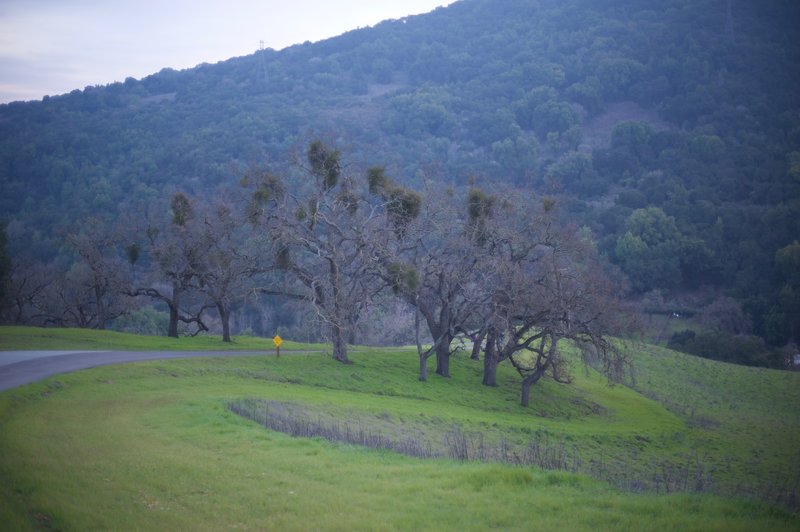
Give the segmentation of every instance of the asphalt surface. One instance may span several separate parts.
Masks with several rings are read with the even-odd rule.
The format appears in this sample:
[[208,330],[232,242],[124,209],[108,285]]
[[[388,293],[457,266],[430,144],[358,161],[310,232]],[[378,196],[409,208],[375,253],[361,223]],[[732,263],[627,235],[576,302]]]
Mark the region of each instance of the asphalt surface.
[[9,351],[0,353],[0,391],[17,387],[55,375],[105,365],[161,359],[201,357],[239,356],[275,356],[273,351],[243,352],[235,351],[165,352],[85,351]]

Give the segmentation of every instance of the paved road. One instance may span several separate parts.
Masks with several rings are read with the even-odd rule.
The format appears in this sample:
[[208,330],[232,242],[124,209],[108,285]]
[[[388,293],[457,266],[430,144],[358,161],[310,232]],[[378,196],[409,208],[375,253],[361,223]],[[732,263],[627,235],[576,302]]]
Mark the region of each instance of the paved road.
[[10,351],[0,353],[0,391],[24,385],[54,375],[98,366],[121,363],[160,359],[177,358],[230,356],[274,356],[274,352],[257,351],[243,352],[235,351],[211,352],[207,351],[195,352],[132,352],[110,351]]

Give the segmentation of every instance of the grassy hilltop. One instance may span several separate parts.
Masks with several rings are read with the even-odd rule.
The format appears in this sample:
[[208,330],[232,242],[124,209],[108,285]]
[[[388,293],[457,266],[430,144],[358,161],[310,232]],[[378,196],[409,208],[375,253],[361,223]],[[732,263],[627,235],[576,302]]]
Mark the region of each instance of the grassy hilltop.
[[[346,367],[320,354],[289,354],[276,360],[268,340],[236,339],[246,349],[265,349],[265,356],[168,360],[98,368],[55,377],[0,394],[0,521],[10,529],[342,529],[614,529],[791,530],[800,527],[800,518],[788,508],[797,503],[800,424],[794,407],[800,402],[800,375],[712,362],[646,346],[631,348],[636,362],[635,384],[609,387],[601,376],[576,366],[572,386],[543,381],[533,392],[530,409],[518,406],[517,376],[501,366],[498,389],[480,386],[480,365],[462,356],[455,358],[451,378],[417,382],[415,352],[403,349],[363,349],[353,354],[354,364]],[[398,441],[413,440],[441,458],[419,458],[319,438],[294,438],[232,413],[230,405],[245,406],[307,427],[314,425]],[[102,348],[103,341],[84,332],[0,328],[0,349],[19,348],[22,334],[27,348],[58,345],[55,339],[36,340],[38,333],[61,335],[70,348]],[[114,335],[116,349],[161,349],[158,339]],[[218,348],[216,339],[180,339],[185,349]],[[508,463],[526,457],[557,470],[498,462],[504,456]],[[483,453],[496,461],[459,460]]]

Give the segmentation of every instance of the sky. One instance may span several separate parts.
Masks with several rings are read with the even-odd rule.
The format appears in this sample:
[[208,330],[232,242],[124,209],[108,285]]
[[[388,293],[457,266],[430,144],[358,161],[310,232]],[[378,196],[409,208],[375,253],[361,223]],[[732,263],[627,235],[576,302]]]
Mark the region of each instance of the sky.
[[58,95],[93,85],[103,85],[131,77],[139,79],[167,67],[181,69],[250,54],[258,50],[262,41],[265,48],[282,49],[293,44],[326,39],[360,27],[371,26],[383,20],[422,13],[450,4],[452,0],[163,0],[0,0],[0,103],[21,100],[38,100],[47,95]]

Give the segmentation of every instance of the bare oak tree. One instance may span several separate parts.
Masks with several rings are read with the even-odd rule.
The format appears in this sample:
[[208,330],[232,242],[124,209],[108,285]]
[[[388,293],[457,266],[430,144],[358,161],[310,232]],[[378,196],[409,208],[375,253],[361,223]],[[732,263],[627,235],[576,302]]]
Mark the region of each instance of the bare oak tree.
[[197,273],[197,288],[217,310],[221,322],[223,342],[231,342],[230,320],[232,307],[254,289],[252,282],[254,276],[269,269],[269,265],[263,257],[263,248],[254,243],[245,223],[243,213],[223,203],[204,207],[197,217],[198,221],[194,227],[195,237],[206,243],[206,251],[202,259],[202,266]]
[[74,264],[65,277],[58,294],[62,302],[63,311],[78,327],[104,329],[108,322],[128,312],[130,305],[125,294],[123,277],[124,263],[118,253],[115,232],[107,229],[97,220],[89,220],[83,232],[68,235],[67,239],[83,261]]
[[185,194],[178,192],[170,200],[171,214],[169,219],[157,213],[146,221],[146,226],[143,230],[133,227],[126,250],[136,250],[136,252],[126,251],[132,265],[143,253],[149,267],[142,277],[131,279],[127,293],[132,296],[147,296],[166,305],[169,313],[168,336],[177,338],[179,334],[179,323],[195,324],[197,332],[208,330],[201,316],[208,306],[196,294],[200,278],[205,270],[205,258],[211,247],[206,235],[197,230],[193,203]]
[[530,387],[546,375],[559,382],[569,382],[571,377],[560,347],[562,342],[569,341],[579,348],[585,362],[593,364],[612,380],[620,378],[627,367],[627,359],[607,335],[621,330],[619,318],[622,314],[618,301],[618,290],[602,270],[591,242],[575,227],[559,227],[549,212],[553,205],[549,203],[537,204],[533,198],[518,193],[514,201],[504,200],[499,208],[504,212],[487,217],[483,256],[488,262],[483,271],[491,272],[486,285],[490,295],[485,306],[486,340],[483,384],[496,386],[496,367],[502,360],[508,360],[521,376],[521,405],[528,406]]
[[[372,268],[369,243],[381,225],[379,212],[367,201],[365,183],[344,174],[338,152],[315,140],[308,148],[306,174],[311,181],[290,187],[281,179],[268,173],[261,176],[248,209],[249,217],[263,228],[270,241],[276,266],[285,271],[303,287],[302,297],[310,303],[329,334],[333,349],[333,359],[348,364],[347,344],[359,318],[383,286]],[[298,297],[297,291],[286,289],[283,294]]]
[[[436,373],[445,377],[450,377],[451,343],[475,314],[478,299],[483,297],[476,269],[478,259],[471,238],[464,205],[452,191],[430,187],[425,196],[414,195],[414,209],[395,206],[398,199],[412,197],[410,192],[396,185],[384,175],[382,169],[375,168],[370,171],[370,190],[385,202],[384,208],[390,213],[386,221],[393,231],[375,243],[375,255],[383,270],[382,276],[397,295],[415,309],[415,324],[420,380],[427,381],[427,361],[432,356],[436,355]],[[423,347],[421,336],[422,321],[432,342],[430,346]],[[407,213],[401,217],[390,214],[394,210]]]
[[18,325],[45,325],[48,315],[46,300],[49,288],[58,276],[55,269],[52,265],[45,265],[27,256],[13,257],[5,288],[5,296],[0,307],[0,317],[3,323]]

